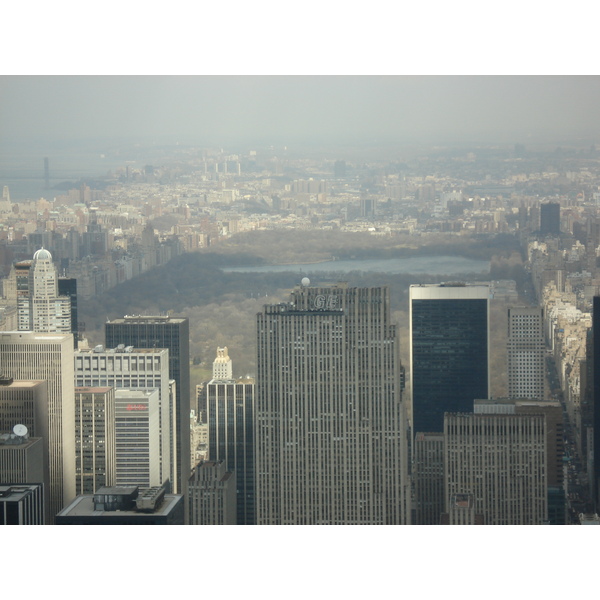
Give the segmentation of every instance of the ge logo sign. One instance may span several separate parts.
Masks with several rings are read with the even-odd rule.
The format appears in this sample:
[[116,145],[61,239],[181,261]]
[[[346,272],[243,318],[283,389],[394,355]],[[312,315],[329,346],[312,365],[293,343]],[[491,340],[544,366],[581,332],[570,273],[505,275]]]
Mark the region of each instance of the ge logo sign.
[[338,304],[338,297],[334,295],[317,295],[314,300],[314,308],[319,309],[333,309],[337,308]]

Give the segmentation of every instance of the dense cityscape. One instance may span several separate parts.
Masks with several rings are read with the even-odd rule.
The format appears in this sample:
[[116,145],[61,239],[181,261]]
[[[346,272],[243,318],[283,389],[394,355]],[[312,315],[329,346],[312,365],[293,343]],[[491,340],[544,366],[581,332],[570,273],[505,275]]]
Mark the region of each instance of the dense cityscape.
[[[600,153],[593,145],[517,145],[305,149],[269,146],[246,150],[173,146],[138,150],[136,159],[81,179],[56,181],[52,156],[43,157],[26,186],[39,185],[39,197],[31,197],[17,177],[4,186],[0,206],[0,266],[3,284],[0,311],[0,475],[4,524],[485,524],[522,525],[599,524],[597,474],[595,359],[600,354],[592,322],[600,309],[599,249]],[[219,261],[216,274],[284,269],[295,283],[253,290],[244,279],[245,297],[257,296],[228,323],[211,323],[221,334],[202,341],[202,304],[181,312],[169,289],[151,292],[147,304],[109,309],[105,299],[130,282],[141,289],[148,274],[176,272],[182,259]],[[397,277],[393,272],[365,275],[362,261],[406,262],[418,255],[430,260],[422,275],[413,272],[403,300],[392,297]],[[222,335],[251,324],[254,338]],[[182,263],[192,279],[199,262]],[[448,252],[462,264],[449,266],[442,262]],[[101,157],[115,163],[125,148]],[[299,233],[308,243],[299,249],[292,242]],[[237,357],[246,358],[239,372]]]
[[[593,530],[521,525],[596,525],[598,518],[599,319],[600,77],[552,73],[593,70],[593,19],[581,19],[582,11],[539,11],[539,7],[450,5],[222,4],[147,6],[66,7],[53,5],[9,5],[1,42],[8,74],[0,74],[0,524],[8,524],[0,559],[5,592],[20,596],[26,582],[68,597],[135,594],[347,598],[405,595],[562,597],[591,592]],[[179,527],[129,529],[129,525],[184,525]],[[443,525],[488,525],[458,529]]]

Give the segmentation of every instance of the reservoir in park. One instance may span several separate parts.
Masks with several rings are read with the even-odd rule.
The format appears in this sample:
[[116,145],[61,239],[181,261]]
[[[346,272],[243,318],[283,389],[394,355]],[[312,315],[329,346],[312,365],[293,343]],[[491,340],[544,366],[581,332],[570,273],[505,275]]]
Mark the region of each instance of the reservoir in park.
[[315,263],[234,267],[221,268],[224,272],[259,273],[294,272],[305,275],[329,273],[337,273],[342,274],[354,272],[365,272],[387,274],[391,275],[398,274],[452,275],[465,274],[488,274],[490,269],[490,261],[466,258],[458,256],[420,256],[405,258],[363,259],[339,260],[334,260]]

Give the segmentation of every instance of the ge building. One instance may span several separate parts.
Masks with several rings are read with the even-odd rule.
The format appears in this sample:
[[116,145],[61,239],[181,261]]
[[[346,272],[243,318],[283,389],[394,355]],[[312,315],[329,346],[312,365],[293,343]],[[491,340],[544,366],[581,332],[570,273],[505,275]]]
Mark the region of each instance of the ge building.
[[307,279],[291,293],[291,302],[267,306],[257,316],[258,355],[255,405],[256,417],[256,524],[405,524],[409,522],[407,483],[407,454],[400,386],[397,331],[390,321],[389,290],[383,287],[357,288],[341,284],[330,287],[310,287]]

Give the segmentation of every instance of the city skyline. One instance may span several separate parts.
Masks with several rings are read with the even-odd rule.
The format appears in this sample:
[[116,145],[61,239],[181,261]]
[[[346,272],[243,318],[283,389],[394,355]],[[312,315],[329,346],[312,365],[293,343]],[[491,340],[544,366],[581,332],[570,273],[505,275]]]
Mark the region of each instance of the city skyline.
[[[473,3],[423,3],[419,6],[372,3],[366,5],[313,2],[281,6],[272,2],[211,4],[194,7],[177,2],[161,7],[109,2],[76,8],[60,2],[49,4],[14,4],[4,7],[5,25],[0,41],[7,74],[162,73],[217,73],[228,74],[403,73],[428,74],[597,73],[596,24],[590,4],[575,3],[558,10],[541,10],[539,5],[516,3],[477,5]],[[511,558],[510,574],[494,585],[493,597],[506,594],[518,581],[533,585],[533,573],[555,560],[557,543],[589,538],[584,529],[468,528],[457,532],[418,528],[262,528],[255,530],[224,530],[212,527],[200,530],[202,537],[219,557],[234,550],[242,559],[235,566],[234,594],[257,587],[266,598],[280,597],[282,581],[297,581],[299,572],[306,583],[295,586],[292,596],[309,591],[320,595],[343,594],[351,598],[397,590],[412,592],[426,579],[431,595],[459,586],[468,596],[485,588],[510,550]],[[44,181],[43,159],[50,158],[50,186],[68,180],[98,176],[138,158],[137,167],[158,163],[158,159],[124,155],[120,134],[131,136],[125,143],[138,144],[139,123],[146,124],[151,145],[160,133],[178,121],[176,116],[165,118],[142,117],[133,104],[134,96],[120,99],[105,93],[95,97],[119,114],[101,131],[109,136],[99,144],[89,143],[90,162],[83,146],[54,134],[93,135],[91,120],[88,131],[77,131],[76,124],[87,124],[84,118],[74,120],[50,109],[50,95],[23,95],[8,104],[0,91],[0,180],[9,186],[26,225],[33,223],[40,208],[26,206],[22,199],[39,199]],[[74,581],[80,580],[92,561],[88,552],[71,552],[82,530],[70,527],[45,533],[38,528],[26,530],[34,540],[25,554],[7,544],[2,561],[11,576],[7,578],[7,592],[21,590],[25,577],[31,574],[30,560],[34,559],[42,578],[49,576],[51,589],[55,587],[56,573],[66,571],[65,556],[76,556],[69,562]],[[517,195],[549,195],[562,202],[564,225],[589,225],[583,212],[589,208],[594,199],[588,194],[591,182],[584,170],[550,156],[542,167],[518,169],[518,158],[514,159],[514,177],[525,174],[526,184],[516,183]],[[134,548],[148,539],[148,549],[164,542],[171,550],[166,558],[166,572],[188,573],[185,591],[194,585],[198,559],[195,552],[189,552],[189,529],[138,529]],[[541,293],[548,288],[549,270],[564,266],[558,249],[577,255],[570,244],[556,249],[549,244],[549,258],[540,250],[532,253],[533,278],[540,305],[556,300],[556,305],[571,315],[576,314],[575,299],[570,307],[564,288],[567,275],[550,296]],[[568,569],[576,566],[579,573],[592,572],[593,553],[585,545],[582,552],[570,552],[558,577],[535,580],[538,595],[590,592],[586,577],[574,578]],[[475,124],[468,119],[480,105],[501,106],[501,99],[480,94],[476,97],[465,95],[461,119],[455,119],[454,131],[465,132],[466,144],[474,143]],[[360,102],[348,96],[342,97],[338,113],[321,133],[330,137],[340,122],[349,134],[345,142],[350,152],[359,132],[351,118]],[[505,226],[514,231],[514,221],[493,222],[494,199],[490,205],[466,208],[462,227],[483,226],[476,233],[498,231]],[[408,195],[415,198],[415,206],[421,204],[423,215],[433,201],[411,178],[397,197],[392,193],[393,182],[387,181],[388,189],[380,188],[379,219],[389,196],[393,206]],[[522,143],[528,152],[536,151],[537,137],[520,138],[513,122],[499,119],[490,109],[488,131],[503,133],[508,149]],[[132,567],[129,561],[116,561],[113,569],[121,591],[162,590],[153,579],[140,585],[141,578],[132,576]],[[574,144],[583,149],[598,141],[587,126],[556,140],[552,123],[546,122],[552,138],[545,150],[550,154],[559,146]],[[569,119],[571,124],[583,123],[587,108],[581,109],[585,91],[570,89],[574,102],[558,103],[557,123]],[[554,93],[533,95],[517,89],[517,98],[540,123],[549,105],[557,106]],[[94,531],[96,551],[112,552],[128,531],[97,527]],[[214,120],[216,145],[231,148],[236,120],[221,116]],[[211,577],[204,578],[202,586],[209,594],[231,578],[231,567],[211,562]],[[432,119],[415,123],[416,143],[450,144],[451,126],[444,133],[445,141],[425,139],[424,126],[435,127]],[[92,95],[76,94],[68,105],[73,117],[81,107],[104,110]],[[228,344],[236,362],[240,354],[239,340],[226,332],[221,340],[211,336],[211,359],[215,346]],[[466,167],[460,175],[463,181],[484,182],[489,154],[476,152],[483,171],[476,176]],[[281,117],[271,123],[265,117],[261,140],[251,139],[253,147],[283,129]],[[24,132],[28,121],[37,126],[36,136],[44,129],[44,143],[14,139]],[[309,135],[321,109],[315,109],[299,118],[296,126]],[[401,133],[402,120],[400,116],[383,131],[396,134],[395,143],[404,143],[409,132]],[[180,100],[175,95],[171,104],[202,109],[208,105],[192,98]],[[281,142],[267,141],[296,150],[291,127]],[[414,175],[430,176],[439,173],[434,160]],[[527,204],[528,218],[519,217],[531,230],[537,206]],[[465,191],[464,200],[476,194],[487,195],[492,184],[499,184],[494,171],[487,191]],[[303,202],[284,197],[283,210],[296,210]],[[572,332],[582,341],[577,324],[566,321],[565,336]],[[71,147],[59,157],[47,141]],[[37,178],[28,188],[19,189],[20,176]],[[165,144],[187,143],[176,130]],[[285,173],[292,179],[313,176],[307,169],[294,175],[291,169]],[[419,212],[416,235],[424,235],[425,219]],[[156,206],[150,218],[156,219],[161,208],[172,218],[170,206]],[[105,152],[106,146],[122,151],[120,161]],[[336,99],[330,94],[312,95],[330,105]],[[214,319],[234,305],[228,301],[222,312],[204,310]],[[21,169],[13,179],[6,164],[7,160]],[[276,576],[264,578],[265,561],[273,568]],[[264,117],[267,110],[255,105],[249,113]],[[386,150],[380,153],[390,162],[402,159]],[[7,109],[19,108],[19,118],[13,123]],[[366,132],[376,144],[382,136],[381,131]],[[598,241],[593,234],[595,245],[585,243],[591,260]],[[119,196],[121,204],[137,203],[135,197]],[[96,194],[85,202],[97,205],[105,200]],[[466,557],[473,568],[468,580],[464,575]],[[586,192],[584,203],[573,200],[580,189]],[[460,221],[455,212],[445,219],[453,226]],[[451,199],[448,207],[451,214],[462,200]],[[306,94],[301,94],[291,107],[301,107]],[[561,316],[547,317],[548,324],[560,324]],[[564,184],[565,173],[576,173],[570,184]],[[595,115],[598,95],[594,91],[591,111]],[[264,184],[264,195],[280,193]],[[191,143],[206,147],[199,135]],[[438,192],[443,184],[442,176],[435,178]],[[507,202],[508,207],[520,211],[517,202]],[[337,211],[333,206],[323,209],[323,215]],[[499,294],[509,299],[511,290],[500,290]],[[458,177],[451,182],[458,189],[462,184]],[[168,198],[180,191],[168,187]],[[244,126],[248,136],[253,133],[250,123]],[[26,249],[22,255],[30,259],[33,253]],[[79,259],[77,247],[70,260]],[[264,169],[263,180],[273,177]],[[559,385],[567,392],[568,380]],[[333,160],[348,158],[329,154]],[[498,140],[486,140],[482,143],[502,143]],[[238,123],[244,124],[239,115],[234,115]],[[71,215],[61,209],[60,217]],[[569,197],[565,204],[559,194]],[[250,219],[242,219],[240,229]],[[228,106],[237,106],[232,98]],[[567,268],[577,264],[574,258]],[[59,188],[54,195],[64,195]],[[559,347],[562,339],[553,340]],[[92,320],[85,316],[89,328]]]

